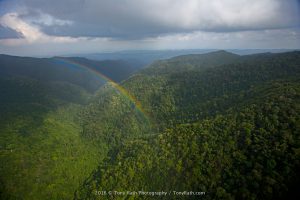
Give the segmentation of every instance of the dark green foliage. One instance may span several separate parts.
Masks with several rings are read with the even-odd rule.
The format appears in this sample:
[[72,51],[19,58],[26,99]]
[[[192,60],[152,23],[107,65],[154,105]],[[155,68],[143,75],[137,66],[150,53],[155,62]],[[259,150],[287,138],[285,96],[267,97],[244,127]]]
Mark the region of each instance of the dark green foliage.
[[19,114],[17,118],[13,118],[7,123],[1,123],[0,128],[0,159],[1,163],[0,172],[0,179],[2,183],[0,186],[0,199],[72,199],[74,191],[80,184],[95,168],[104,153],[103,150],[96,148],[92,143],[81,138],[80,133],[80,128],[72,119],[72,114],[77,113],[79,108],[76,106],[72,106],[64,108],[45,114],[37,125],[35,120],[26,115]]
[[149,139],[136,139],[126,140],[119,147],[115,156],[108,159],[86,183],[86,192],[77,194],[79,198],[96,198],[95,191],[109,190],[126,191],[138,191],[142,189],[146,191],[158,191],[162,190],[169,191],[207,191],[206,199],[265,199],[282,198],[288,194],[288,187],[296,181],[299,176],[300,159],[299,150],[300,129],[299,84],[291,84],[274,90],[275,95],[267,92],[268,87],[264,88],[265,99],[257,104],[250,104],[238,111],[230,111],[224,115],[218,115],[211,119],[191,124],[182,124],[166,130],[162,133]]
[[94,170],[105,151],[95,147],[92,142],[84,140],[81,136],[80,132],[81,128],[78,124],[77,113],[81,110],[82,104],[86,104],[91,95],[82,88],[67,82],[44,82],[29,78],[13,77],[15,78],[0,78],[0,177],[0,199],[71,199],[74,191],[87,176]]
[[[161,63],[151,66],[140,74],[135,75],[129,80],[124,83],[124,86],[134,94],[141,101],[144,106],[160,124],[173,125],[171,124],[192,122],[223,112],[232,107],[236,107],[250,101],[255,96],[254,91],[256,87],[270,81],[283,79],[283,83],[288,79],[297,79],[300,73],[299,60],[299,52],[288,53],[275,55],[271,54],[267,54],[267,56],[253,56],[250,60],[250,56],[240,57],[235,63],[222,65],[220,60],[216,67],[211,67],[204,69],[195,65],[193,70],[181,64],[181,69],[187,69],[183,72],[178,72],[172,68],[172,64],[167,64],[165,68],[168,71],[172,71],[172,73],[165,73],[164,69],[160,74]],[[200,62],[211,56],[205,55],[199,55],[197,60]],[[215,54],[219,57],[225,57],[229,54],[221,51]],[[176,62],[171,59],[165,63],[171,63]],[[217,59],[212,63],[217,63]],[[155,75],[152,74],[156,69]]]
[[[36,59],[1,56],[0,61],[0,164],[0,199],[72,199],[74,191],[89,174],[94,170],[98,163],[106,153],[105,151],[95,146],[92,141],[87,141],[81,137],[81,128],[78,124],[78,114],[84,105],[88,103],[89,99],[92,95],[76,80],[80,74],[63,69],[51,68],[42,64],[47,64],[44,59]],[[88,82],[91,75],[86,76],[82,74],[83,81]],[[56,78],[56,73],[62,73]]]
[[[96,195],[96,191],[110,190],[125,191],[201,191],[206,193],[203,199],[285,199],[294,194],[298,194],[300,158],[300,79],[300,53],[263,54],[246,56],[239,56],[222,51],[209,54],[180,56],[169,60],[156,62],[122,82],[123,90],[109,83],[102,87],[94,94],[87,92],[88,87],[68,79],[64,81],[53,79],[44,81],[38,78],[25,75],[0,79],[1,120],[0,127],[0,162],[5,164],[0,166],[0,198],[5,199],[109,199],[113,197]],[[116,199],[151,199],[149,196],[117,196]],[[85,64],[90,61],[73,57],[73,61]],[[182,196],[183,199],[199,199],[199,196]],[[84,75],[81,83],[90,84]],[[141,102],[142,110],[134,103]],[[166,196],[170,199],[178,198],[174,196]]]
[[[95,191],[111,190],[124,191],[174,191],[205,191],[205,199],[264,199],[287,198],[290,193],[298,191],[293,189],[293,184],[299,184],[299,175],[298,170],[300,162],[299,151],[300,115],[299,117],[300,86],[299,82],[300,62],[299,52],[281,54],[273,54],[239,57],[230,64],[217,59],[207,68],[195,64],[187,65],[189,56],[183,58],[184,62],[172,68],[179,58],[159,62],[151,66],[140,73],[133,76],[122,84],[140,101],[151,117],[157,129],[147,134],[140,132],[140,136],[134,129],[123,127],[127,135],[130,133],[136,135],[134,138],[124,137],[110,150],[107,159],[101,164],[96,172],[86,180],[76,193],[76,199],[97,199],[110,198],[96,195]],[[193,56],[191,62],[200,62],[202,56]],[[116,112],[121,107],[108,107],[111,113]],[[144,197],[128,196],[121,196],[120,199],[129,197],[139,199]],[[216,52],[216,56],[229,55],[223,52]],[[97,107],[107,107],[101,102]],[[185,196],[187,199],[200,197]]]
[[94,99],[89,105],[84,108],[80,114],[81,123],[82,131],[82,137],[99,142],[104,142],[111,148],[116,145],[120,143],[120,141],[126,138],[145,134],[150,132],[152,127],[146,115],[140,111],[135,107],[134,102],[125,95],[109,84],[108,84],[99,90]]

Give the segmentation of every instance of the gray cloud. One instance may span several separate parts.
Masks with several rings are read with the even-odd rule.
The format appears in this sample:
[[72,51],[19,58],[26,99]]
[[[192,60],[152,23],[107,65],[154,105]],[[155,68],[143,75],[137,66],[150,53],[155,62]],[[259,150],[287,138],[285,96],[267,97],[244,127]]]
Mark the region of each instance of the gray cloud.
[[0,53],[4,53],[20,55],[37,55],[42,56],[72,53],[89,53],[105,51],[115,51],[131,49],[177,49],[202,48],[300,48],[300,4],[298,0],[164,0],[40,0],[0,0]]
[[14,30],[10,28],[5,27],[0,25],[0,39],[15,38],[19,38],[21,37],[19,33]]
[[73,23],[69,26],[61,26],[57,24],[50,25],[39,23],[41,30],[50,35],[68,36],[81,37],[79,36],[92,37],[110,37],[124,39],[137,39],[165,34],[176,33],[181,33],[195,31],[226,32],[246,30],[255,30],[270,29],[287,28],[299,26],[299,2],[295,0],[234,0],[139,0],[50,0],[27,0],[20,2],[19,7],[23,11],[27,9],[27,13],[23,13],[21,18],[30,22],[34,19],[43,21],[44,15],[53,16],[59,20],[63,20]]

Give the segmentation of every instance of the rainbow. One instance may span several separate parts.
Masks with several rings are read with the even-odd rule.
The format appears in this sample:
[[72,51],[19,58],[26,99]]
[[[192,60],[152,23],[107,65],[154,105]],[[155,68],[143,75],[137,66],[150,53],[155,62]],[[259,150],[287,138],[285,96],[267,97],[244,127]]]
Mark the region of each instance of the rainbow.
[[131,101],[135,106],[135,107],[143,117],[146,121],[149,124],[151,120],[147,112],[143,109],[142,105],[139,100],[135,98],[132,94],[119,84],[114,81],[100,72],[96,70],[89,66],[70,60],[66,58],[55,58],[55,60],[68,64],[70,64],[80,68],[84,70],[88,70],[90,72],[94,74],[98,77],[105,80],[106,81],[110,84],[117,90],[125,97]]

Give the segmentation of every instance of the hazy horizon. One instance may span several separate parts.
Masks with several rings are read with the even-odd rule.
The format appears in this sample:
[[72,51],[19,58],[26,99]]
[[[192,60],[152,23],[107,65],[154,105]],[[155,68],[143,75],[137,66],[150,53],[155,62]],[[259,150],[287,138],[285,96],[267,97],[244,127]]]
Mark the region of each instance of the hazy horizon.
[[[278,53],[296,51],[300,51],[300,48],[289,49],[281,48],[274,49],[272,48],[268,49],[266,48],[256,49],[258,48],[248,49],[244,48],[236,49],[200,49],[194,48],[196,49],[154,49],[156,50],[148,49],[128,49],[116,51],[101,51],[97,52],[81,53],[75,53],[71,54],[67,52],[66,53],[58,54],[41,55],[37,54],[29,54],[31,55],[23,54],[18,54],[2,53],[1,51],[0,55],[16,56],[21,57],[45,58],[58,57],[83,57],[91,55],[99,55],[112,54],[110,55],[119,54],[127,54],[131,55],[138,54],[156,53],[161,52],[159,53],[168,52],[182,52],[181,56],[182,55],[189,54],[189,52],[197,52],[191,54],[201,54],[213,52],[218,51],[225,51],[239,55],[247,55],[263,53]],[[112,59],[107,59],[110,60]]]

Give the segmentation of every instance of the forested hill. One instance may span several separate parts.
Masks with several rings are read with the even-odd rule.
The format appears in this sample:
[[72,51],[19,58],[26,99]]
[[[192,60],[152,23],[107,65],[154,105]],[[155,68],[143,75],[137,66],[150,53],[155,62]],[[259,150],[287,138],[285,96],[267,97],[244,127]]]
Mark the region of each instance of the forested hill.
[[99,161],[106,155],[106,150],[102,147],[96,146],[94,140],[85,140],[81,133],[82,128],[79,121],[79,117],[82,110],[100,87],[104,85],[106,80],[87,68],[97,71],[116,81],[121,81],[127,78],[135,69],[122,61],[108,61],[96,62],[79,58],[35,58],[0,55],[0,184],[0,199],[72,199],[75,191],[96,167]]
[[225,111],[230,108],[236,108],[259,97],[252,98],[250,93],[256,91],[258,87],[277,81],[288,79],[294,81],[298,79],[300,70],[299,65],[300,52],[294,52],[278,54],[261,54],[249,56],[239,56],[235,58],[236,61],[229,64],[221,64],[225,61],[216,61],[218,57],[235,56],[226,52],[216,52],[217,58],[212,60],[212,65],[201,66],[200,63],[211,55],[183,56],[184,59],[197,57],[198,61],[197,64],[185,64],[172,65],[173,59],[168,60],[156,63],[132,77],[123,84],[139,98],[144,105],[159,123],[167,121],[166,124],[171,124],[175,121],[181,123],[190,122],[217,114]]
[[238,61],[238,60],[241,56],[222,50],[221,51],[211,52],[212,53],[198,54],[194,54],[179,56],[170,59],[157,61],[150,65],[150,66],[143,70],[143,73],[152,74],[163,74],[184,72],[190,70],[201,70],[222,65],[225,64],[229,64]]
[[[140,101],[151,120],[153,127],[147,129],[143,121],[128,101],[108,87],[100,91],[95,101],[86,108],[82,115],[83,137],[106,141],[114,147],[110,149],[107,158],[76,192],[76,199],[93,199],[104,198],[96,195],[95,191],[111,190],[126,191],[138,191],[142,189],[146,191],[206,191],[205,199],[284,199],[293,194],[299,194],[295,186],[299,184],[300,150],[300,126],[300,52],[273,54],[262,54],[247,56],[238,56],[222,51],[210,54],[182,56],[167,60],[156,62],[124,82],[123,86]],[[186,199],[198,199],[198,196],[185,196]],[[124,199],[130,197],[125,195]]]
[[[95,61],[78,58],[57,58],[43,59],[0,56],[0,164],[0,199],[111,199],[116,197],[98,195],[97,191],[188,191],[205,192],[205,196],[179,196],[184,199],[288,199],[293,195],[299,195],[300,173],[300,55],[299,51],[286,53],[240,56],[223,51],[218,51],[213,53],[181,56],[155,62],[146,68],[134,73],[119,68],[119,61],[108,61],[116,67],[106,71]],[[72,62],[85,65],[104,74],[117,81],[122,79],[120,87],[115,84],[109,83],[97,89],[103,82],[99,77]],[[151,196],[131,196],[126,194],[116,199],[158,199]],[[176,199],[178,196],[169,195],[166,199]],[[122,73],[118,76],[113,69]]]
[[178,72],[191,70],[196,71],[202,70],[223,65],[243,63],[247,65],[256,63],[256,62],[260,63],[265,62],[271,62],[272,59],[276,59],[280,60],[287,59],[295,54],[299,54],[299,51],[290,52],[284,53],[262,53],[258,54],[246,55],[242,56],[235,54],[222,50],[203,54],[196,54],[184,55],[175,57],[165,60],[156,61],[143,70],[141,70],[141,73],[145,73],[149,75],[154,74],[159,74],[178,73]]
[[[133,72],[137,70],[137,67],[125,61],[119,60],[95,61],[77,57],[76,58],[70,57],[71,58],[64,57],[42,58],[21,57],[5,55],[0,55],[0,78],[5,77],[7,78],[12,77],[22,77],[29,78],[44,82],[65,82],[73,84],[92,92],[96,91],[99,87],[103,85],[105,81],[95,74],[90,72],[87,68],[93,69],[113,80],[119,82],[128,78]],[[86,67],[79,66],[75,64],[71,64],[74,62],[85,66]]]

